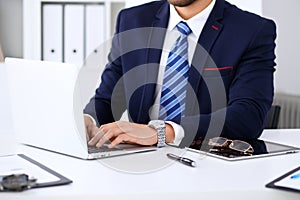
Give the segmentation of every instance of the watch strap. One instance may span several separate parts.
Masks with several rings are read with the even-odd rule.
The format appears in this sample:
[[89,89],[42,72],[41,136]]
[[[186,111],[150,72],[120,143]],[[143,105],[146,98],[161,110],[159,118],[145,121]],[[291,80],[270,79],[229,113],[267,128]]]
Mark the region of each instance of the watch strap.
[[157,132],[157,136],[158,140],[157,143],[157,147],[160,148],[166,146],[166,141],[165,143],[166,137],[166,129],[165,122],[162,120],[151,120],[148,124],[148,126],[156,130]]

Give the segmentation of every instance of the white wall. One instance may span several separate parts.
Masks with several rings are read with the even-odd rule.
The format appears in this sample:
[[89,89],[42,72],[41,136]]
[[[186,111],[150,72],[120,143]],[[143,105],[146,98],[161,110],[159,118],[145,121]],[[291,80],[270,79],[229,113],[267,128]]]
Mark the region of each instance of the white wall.
[[155,0],[125,0],[126,4],[125,2],[125,7],[129,8],[130,7],[142,4],[153,1]]
[[300,36],[300,21],[299,23],[300,15],[300,0],[287,0],[283,1],[273,0],[263,0],[263,15],[271,18],[276,21],[277,27],[277,46],[276,50],[277,58],[276,60],[277,64],[277,70],[275,74],[275,84],[276,92],[287,93],[289,94],[300,95],[300,64],[298,60],[300,56]]
[[246,10],[257,14],[260,15],[262,14],[262,1],[264,0],[226,0],[229,2],[232,4],[233,4],[244,10]]
[[22,0],[0,0],[0,41],[2,48],[4,56],[22,57],[22,42],[23,44],[22,35]]

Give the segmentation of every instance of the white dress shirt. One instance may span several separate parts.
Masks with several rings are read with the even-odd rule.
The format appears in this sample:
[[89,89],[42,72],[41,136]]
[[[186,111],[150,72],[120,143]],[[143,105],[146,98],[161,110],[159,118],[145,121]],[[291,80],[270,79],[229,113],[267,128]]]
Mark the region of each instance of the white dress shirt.
[[[158,74],[157,85],[155,93],[155,101],[153,106],[150,111],[150,120],[158,119],[160,105],[161,91],[161,87],[163,83],[163,79],[168,56],[172,47],[175,43],[176,39],[180,36],[176,26],[179,22],[183,21],[187,23],[190,28],[192,32],[188,36],[188,61],[190,66],[192,61],[192,60],[195,49],[199,38],[203,28],[215,4],[215,0],[213,0],[205,9],[196,15],[191,18],[187,20],[182,19],[180,15],[177,12],[174,6],[170,4],[170,14],[168,26],[166,35],[163,47],[162,52],[160,63],[160,68]],[[173,127],[175,134],[175,138],[173,142],[169,144],[173,145],[178,146],[183,138],[184,136],[184,129],[180,125],[170,121],[165,121]]]

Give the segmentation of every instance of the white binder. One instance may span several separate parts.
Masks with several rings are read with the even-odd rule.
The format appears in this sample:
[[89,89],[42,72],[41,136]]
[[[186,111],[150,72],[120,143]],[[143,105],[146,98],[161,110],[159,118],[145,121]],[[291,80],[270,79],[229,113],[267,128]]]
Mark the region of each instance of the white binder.
[[86,16],[85,20],[86,26],[86,34],[85,47],[86,53],[85,57],[87,58],[92,54],[97,52],[96,48],[97,49],[105,40],[106,39],[105,34],[106,32],[105,27],[105,9],[103,4],[92,4],[90,5],[86,5]]
[[81,67],[83,63],[84,57],[84,5],[70,4],[69,5],[65,5],[64,26],[64,55],[65,57],[64,62],[68,63],[75,64],[79,67]]
[[43,26],[42,24],[43,30],[43,60],[54,61],[59,61],[59,62],[63,61],[62,42],[63,27],[62,22],[62,5],[56,4],[45,4],[43,7]]

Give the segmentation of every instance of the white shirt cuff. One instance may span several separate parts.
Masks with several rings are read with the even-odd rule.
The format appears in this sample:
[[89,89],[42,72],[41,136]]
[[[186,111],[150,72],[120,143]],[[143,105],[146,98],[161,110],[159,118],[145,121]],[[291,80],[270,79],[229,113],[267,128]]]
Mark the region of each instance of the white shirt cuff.
[[84,116],[88,116],[93,122],[94,125],[97,126],[96,120],[90,115],[88,114],[84,114]]
[[176,146],[180,146],[179,145],[184,137],[184,131],[183,127],[171,121],[166,121],[164,122],[172,126],[173,130],[174,130],[175,136],[174,141],[172,143],[168,143],[168,144]]

